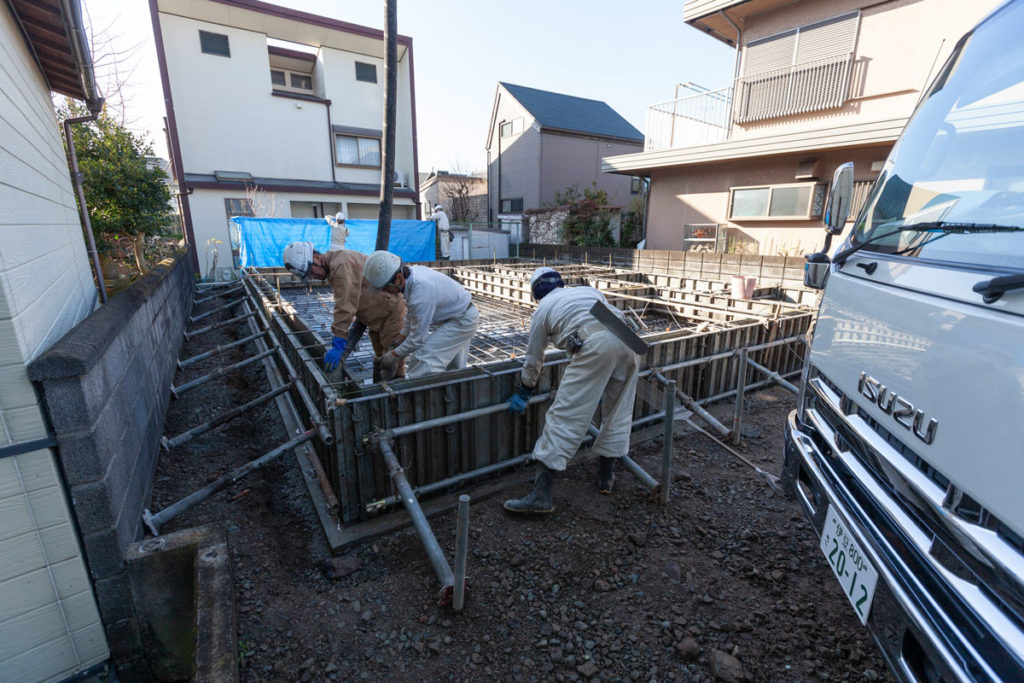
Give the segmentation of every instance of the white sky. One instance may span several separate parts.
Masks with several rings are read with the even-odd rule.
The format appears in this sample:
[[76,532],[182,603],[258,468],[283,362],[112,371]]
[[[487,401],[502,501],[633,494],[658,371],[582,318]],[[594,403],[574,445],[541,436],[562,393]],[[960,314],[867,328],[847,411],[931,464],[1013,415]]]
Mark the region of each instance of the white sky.
[[[693,82],[712,89],[729,86],[733,70],[734,50],[682,22],[684,0],[519,0],[513,4],[485,0],[398,0],[398,30],[413,39],[420,172],[436,169],[484,170],[486,161],[484,146],[497,81],[604,101],[643,133],[647,106],[674,98],[677,83]],[[102,63],[102,52],[132,53],[121,58],[126,104],[125,119],[131,129],[147,134],[158,156],[167,157],[162,121],[164,108],[147,1],[143,0],[83,0],[84,11],[95,32],[107,37],[107,47],[93,47]],[[386,20],[384,0],[279,0],[275,4],[380,29]],[[102,89],[104,63],[97,65]]]

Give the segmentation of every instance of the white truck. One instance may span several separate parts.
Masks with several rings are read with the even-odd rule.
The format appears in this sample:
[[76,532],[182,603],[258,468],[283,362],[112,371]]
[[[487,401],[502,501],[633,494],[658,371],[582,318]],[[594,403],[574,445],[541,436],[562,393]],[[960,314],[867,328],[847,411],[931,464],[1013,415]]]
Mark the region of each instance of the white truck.
[[856,615],[870,630],[896,677],[905,681],[1024,681],[1024,38],[1024,0],[1010,0],[963,37],[920,102],[854,222],[850,236],[830,258],[829,242],[845,225],[852,187],[852,166],[838,168],[827,205],[825,251],[808,256],[806,284],[824,290],[803,375],[798,407],[787,419],[784,480],[820,536],[822,551]]

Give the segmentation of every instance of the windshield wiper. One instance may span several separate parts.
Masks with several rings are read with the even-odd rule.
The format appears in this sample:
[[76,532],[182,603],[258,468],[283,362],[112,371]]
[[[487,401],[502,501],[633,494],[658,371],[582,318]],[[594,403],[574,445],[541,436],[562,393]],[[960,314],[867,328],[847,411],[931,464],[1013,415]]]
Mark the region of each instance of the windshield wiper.
[[973,291],[983,295],[983,301],[987,304],[991,304],[995,302],[1006,292],[1019,289],[1024,289],[1024,274],[1013,275],[996,277],[989,280],[980,281],[973,286]]
[[849,256],[865,247],[882,239],[904,232],[915,231],[940,233],[933,239],[950,234],[962,234],[1024,231],[1021,226],[1008,226],[995,224],[947,222],[943,221],[929,221],[898,226],[892,230],[884,233],[873,235],[861,242],[837,253],[832,261],[837,265],[842,265]]

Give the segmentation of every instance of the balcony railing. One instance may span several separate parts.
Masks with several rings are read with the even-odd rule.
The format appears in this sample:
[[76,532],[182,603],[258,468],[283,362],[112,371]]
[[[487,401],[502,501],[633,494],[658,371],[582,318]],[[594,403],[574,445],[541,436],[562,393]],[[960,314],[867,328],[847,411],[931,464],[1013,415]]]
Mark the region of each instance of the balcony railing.
[[848,94],[852,60],[852,54],[844,54],[738,79],[735,88],[724,88],[652,105],[648,109],[644,151],[717,143],[729,139],[733,125],[841,107],[845,102]]

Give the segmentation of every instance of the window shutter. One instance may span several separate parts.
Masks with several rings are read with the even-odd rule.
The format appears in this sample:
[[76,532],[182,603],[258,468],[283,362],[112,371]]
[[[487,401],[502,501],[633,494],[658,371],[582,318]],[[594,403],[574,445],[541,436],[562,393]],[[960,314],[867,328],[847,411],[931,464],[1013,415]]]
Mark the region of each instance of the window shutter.
[[744,50],[743,65],[743,76],[749,76],[791,67],[797,32],[795,30],[748,43]]
[[853,52],[859,21],[859,12],[849,13],[800,29],[797,40],[795,62],[799,64],[838,55],[847,54]]
[[200,30],[199,33],[202,52],[221,56],[230,57],[230,52],[228,36]]

